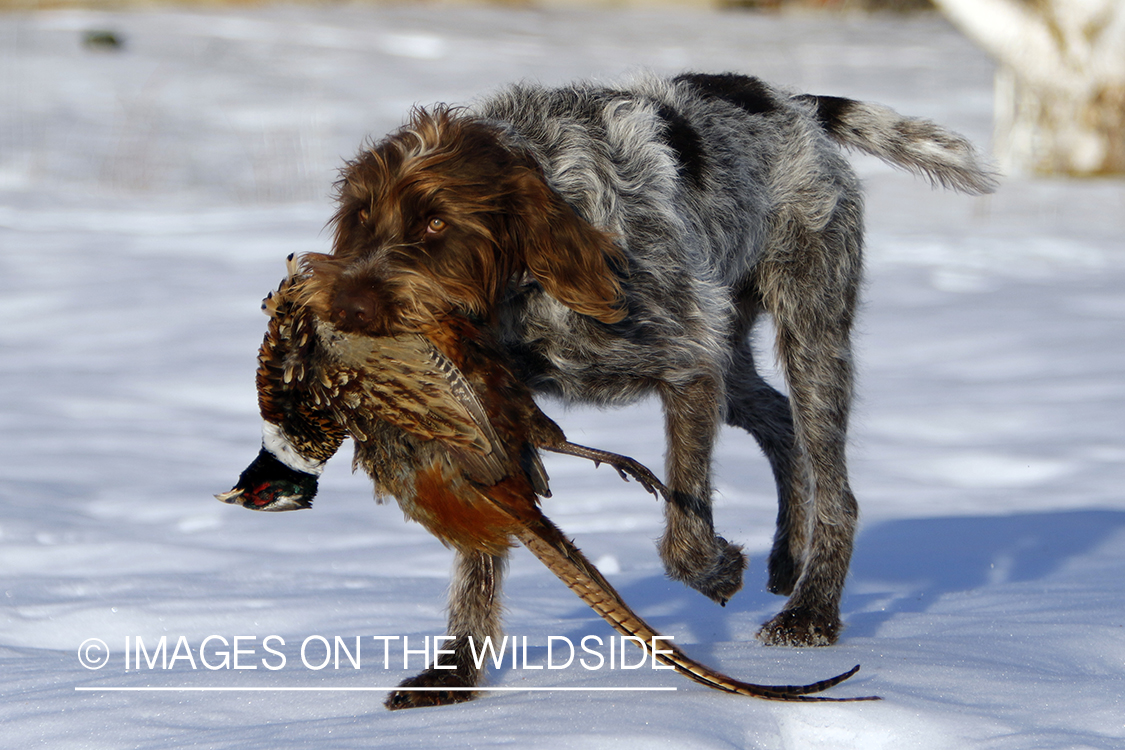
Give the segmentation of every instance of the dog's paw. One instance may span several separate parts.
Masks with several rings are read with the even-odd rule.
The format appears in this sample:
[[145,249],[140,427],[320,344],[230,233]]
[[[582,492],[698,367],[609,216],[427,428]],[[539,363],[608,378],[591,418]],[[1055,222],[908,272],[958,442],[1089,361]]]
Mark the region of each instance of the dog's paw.
[[694,587],[709,598],[724,606],[729,599],[740,590],[743,584],[743,574],[748,564],[747,559],[740,545],[733,544],[720,537],[715,538],[720,550],[708,575],[700,579]]
[[714,546],[707,557],[695,553],[686,559],[665,559],[666,570],[669,576],[686,584],[723,606],[743,586],[743,573],[747,566],[747,560],[740,545],[733,544],[719,536],[714,536]]
[[472,700],[480,696],[478,691],[452,688],[475,688],[475,680],[466,677],[453,670],[439,670],[429,669],[402,682],[397,690],[390,693],[384,702],[384,706],[390,710],[455,704]]
[[762,626],[756,637],[766,645],[773,646],[808,647],[828,646],[837,642],[841,626],[838,615],[821,613],[808,608],[797,608],[783,611]]
[[797,563],[789,552],[787,543],[780,549],[776,547],[770,554],[768,562],[768,575],[767,588],[771,593],[789,597],[793,592],[800,574]]

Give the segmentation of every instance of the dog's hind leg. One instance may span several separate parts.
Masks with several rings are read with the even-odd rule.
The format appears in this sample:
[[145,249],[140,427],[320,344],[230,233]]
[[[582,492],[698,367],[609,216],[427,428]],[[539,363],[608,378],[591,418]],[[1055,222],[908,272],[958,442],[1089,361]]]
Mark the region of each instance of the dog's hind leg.
[[735,339],[731,366],[726,378],[727,396],[726,424],[744,429],[752,435],[769,461],[777,488],[778,502],[777,526],[768,564],[768,589],[773,593],[788,595],[792,593],[800,573],[801,562],[807,542],[806,489],[803,479],[804,474],[797,450],[788,398],[768,384],[757,372],[748,337],[743,333]]
[[719,388],[714,376],[700,375],[683,386],[661,384],[660,393],[664,408],[668,446],[666,462],[666,484],[670,492],[669,502],[665,504],[666,529],[660,543],[660,553],[669,577],[683,582],[723,605],[741,587],[746,561],[740,547],[715,534],[712,517],[710,471],[713,448],[719,424]]
[[386,699],[384,705],[391,710],[458,703],[474,699],[480,694],[470,689],[480,684],[485,662],[486,639],[490,638],[496,653],[500,653],[501,617],[500,586],[507,555],[493,555],[482,552],[457,550],[453,578],[450,586],[447,633],[452,639],[443,645],[442,651],[453,651],[452,657],[441,654],[441,659],[421,673],[404,681]]
[[792,533],[805,514],[808,537],[804,552],[803,568],[784,610],[764,625],[758,635],[767,644],[804,646],[833,644],[840,630],[839,604],[852,552],[858,509],[847,478],[845,448],[853,378],[850,338],[861,274],[861,208],[859,198],[846,192],[840,194],[831,219],[818,231],[795,219],[785,222],[789,234],[758,267],[757,280],[765,308],[773,317],[777,333],[778,355],[786,375],[797,443],[803,450],[808,472],[809,505],[804,514],[791,513]]

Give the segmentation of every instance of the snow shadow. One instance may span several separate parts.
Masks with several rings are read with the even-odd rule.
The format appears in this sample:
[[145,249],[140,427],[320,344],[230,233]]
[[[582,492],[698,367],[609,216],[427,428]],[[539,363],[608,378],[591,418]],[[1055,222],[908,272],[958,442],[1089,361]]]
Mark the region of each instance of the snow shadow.
[[[1068,560],[1085,554],[1125,527],[1125,511],[1086,510],[995,516],[946,517],[889,521],[863,530],[858,538],[842,607],[849,637],[875,637],[882,625],[898,614],[925,611],[943,595],[997,585],[1042,580],[1061,568]],[[675,630],[688,642],[702,644],[743,640],[746,621],[764,622],[784,605],[785,599],[765,592],[764,555],[752,554],[743,589],[722,608],[685,586],[657,574],[615,584],[625,601],[659,630]],[[565,628],[560,621],[560,634],[579,640],[588,624]],[[578,603],[568,617],[591,616],[586,606]],[[705,660],[709,655],[705,645],[696,645],[693,654]]]
[[[787,598],[769,593],[766,589],[766,554],[756,550],[746,550],[750,563],[744,574],[744,587],[722,606],[680,582],[670,579],[662,573],[637,577],[622,581],[618,576],[608,576],[626,604],[658,631],[674,635],[681,645],[689,644],[692,657],[704,660],[715,657],[708,644],[743,641],[747,639],[747,622],[752,632],[782,608]],[[604,636],[615,633],[607,623],[603,628],[597,615],[583,603],[578,604],[560,620],[559,633],[577,642],[586,634],[595,632]],[[583,624],[563,627],[563,622],[576,621]],[[600,622],[592,630],[590,622]]]
[[[873,526],[859,535],[843,606],[850,636],[874,636],[885,621],[902,612],[923,612],[942,595],[996,585],[1042,580],[1061,568],[1068,560],[1088,552],[1125,527],[1125,511],[1086,510],[997,516],[951,517],[891,521]],[[883,605],[875,612],[876,601]]]

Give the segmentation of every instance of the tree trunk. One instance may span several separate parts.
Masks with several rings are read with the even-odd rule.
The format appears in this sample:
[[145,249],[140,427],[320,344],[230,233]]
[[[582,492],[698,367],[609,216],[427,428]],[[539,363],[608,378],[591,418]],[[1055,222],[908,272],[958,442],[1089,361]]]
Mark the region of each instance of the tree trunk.
[[1125,173],[1125,3],[1114,0],[934,0],[955,24],[997,59],[994,151],[1003,171],[1083,175]]

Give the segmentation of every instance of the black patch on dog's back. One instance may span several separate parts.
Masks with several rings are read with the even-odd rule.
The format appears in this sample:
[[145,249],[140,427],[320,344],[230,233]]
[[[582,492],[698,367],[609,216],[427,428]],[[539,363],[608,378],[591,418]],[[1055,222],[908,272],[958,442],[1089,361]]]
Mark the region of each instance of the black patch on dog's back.
[[665,122],[665,141],[674,152],[682,175],[692,182],[697,187],[702,187],[702,181],[707,169],[704,144],[701,137],[684,116],[667,106],[662,105],[657,108],[657,115]]
[[703,97],[719,99],[727,102],[750,114],[767,114],[777,109],[778,105],[768,87],[757,78],[733,73],[719,74],[709,74],[691,73],[679,76],[674,79],[677,83],[684,82],[694,87]]

